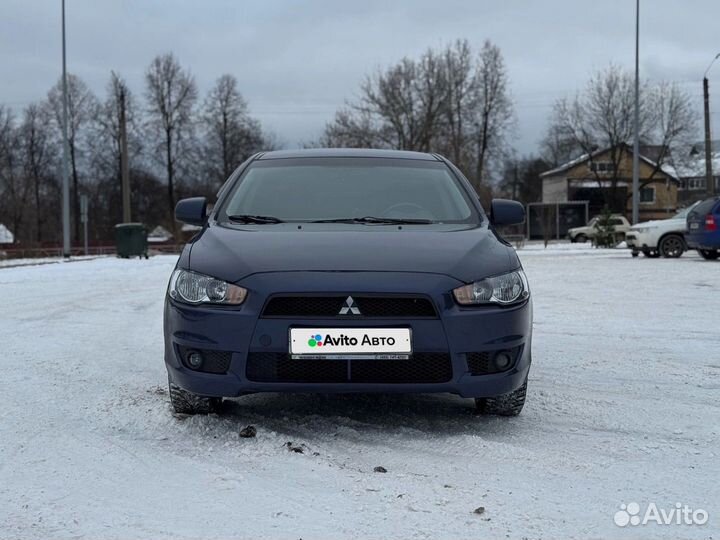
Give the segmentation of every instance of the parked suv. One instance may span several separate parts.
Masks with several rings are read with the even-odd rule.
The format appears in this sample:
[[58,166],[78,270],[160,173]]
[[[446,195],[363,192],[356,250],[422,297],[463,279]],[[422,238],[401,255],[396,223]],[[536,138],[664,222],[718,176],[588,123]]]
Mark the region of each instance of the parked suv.
[[[597,235],[601,216],[594,216],[585,226],[568,229],[568,237],[571,242],[585,242],[593,239]],[[623,216],[619,214],[612,214],[609,219],[609,225],[613,226],[614,232],[619,241],[623,239],[632,224]]]
[[687,218],[687,226],[688,230],[687,241],[688,247],[692,249],[697,249],[700,255],[704,258],[709,260],[713,260],[718,258],[720,254],[720,197],[715,197],[701,202],[688,213]]
[[497,234],[496,226],[523,223],[526,212],[520,203],[495,199],[486,214],[472,186],[448,160],[434,154],[372,150],[315,149],[264,153],[253,156],[229,178],[208,216],[205,198],[184,199],[176,205],[176,219],[203,228],[183,250],[169,282],[164,313],[165,364],[168,372],[171,403],[176,411],[189,414],[211,412],[223,398],[258,392],[448,392],[474,399],[480,414],[518,415],[524,405],[531,358],[532,306],[527,280],[514,248]]
[[641,251],[644,256],[652,258],[662,257],[671,258],[680,257],[687,249],[685,238],[687,230],[687,225],[686,221],[688,214],[696,204],[682,210],[670,218],[662,220],[654,220],[645,222],[632,226],[626,236],[627,247],[631,249],[633,258],[638,256]]

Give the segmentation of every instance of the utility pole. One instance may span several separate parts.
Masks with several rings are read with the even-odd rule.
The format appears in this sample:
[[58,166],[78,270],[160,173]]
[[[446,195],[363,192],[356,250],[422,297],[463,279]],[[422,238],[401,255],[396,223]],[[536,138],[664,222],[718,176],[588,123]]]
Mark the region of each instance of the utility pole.
[[65,0],[62,0],[62,78],[63,100],[63,123],[62,127],[63,135],[62,185],[62,205],[63,245],[63,256],[68,259],[71,254],[70,237],[69,170],[69,152],[68,129],[68,107],[67,84],[66,57],[65,13]]
[[639,22],[640,0],[636,0],[636,24],[635,57],[635,92],[634,115],[634,132],[633,153],[632,168],[633,166],[632,179],[632,223],[636,225],[639,221]]
[[119,128],[120,136],[121,167],[122,187],[123,217],[123,222],[127,223],[131,222],[131,208],[130,185],[129,175],[128,152],[127,135],[125,89],[124,83],[120,80],[120,124]]
[[714,195],[715,190],[712,166],[712,146],[709,101],[709,83],[707,74],[715,61],[720,57],[720,53],[718,53],[711,62],[705,72],[703,79],[704,116],[705,152],[706,186],[707,191],[709,196]]
[[703,84],[704,108],[704,130],[705,140],[704,144],[705,150],[706,188],[709,195],[712,196],[714,192],[714,185],[712,167],[712,148],[709,107],[709,86],[707,77],[703,77]]

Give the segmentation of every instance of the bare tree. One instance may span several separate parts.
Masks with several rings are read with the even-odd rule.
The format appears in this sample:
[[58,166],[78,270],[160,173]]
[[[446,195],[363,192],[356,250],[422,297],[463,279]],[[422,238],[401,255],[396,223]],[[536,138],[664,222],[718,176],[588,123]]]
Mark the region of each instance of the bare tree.
[[205,188],[216,190],[230,175],[239,164],[264,147],[264,139],[259,122],[249,115],[247,104],[238,89],[237,79],[231,75],[226,74],[219,77],[205,100],[202,118],[205,151],[203,160],[210,185]]
[[182,68],[173,54],[169,53],[155,57],[146,72],[146,96],[148,103],[149,126],[157,137],[156,151],[165,168],[167,184],[167,196],[169,223],[175,233],[174,207],[175,203],[175,186],[177,173],[184,164],[182,160],[187,156],[193,133],[193,113],[198,94],[194,77]]
[[477,145],[475,184],[476,188],[483,183],[488,171],[489,161],[494,158],[502,158],[508,133],[514,122],[514,111],[508,88],[508,77],[500,49],[487,40],[479,54],[476,76],[476,93],[475,102],[472,108],[474,112],[474,135]]
[[122,102],[124,98],[125,113],[127,129],[128,149],[130,163],[138,159],[142,150],[142,137],[140,129],[140,118],[136,99],[133,93],[123,78],[112,72],[106,88],[106,97],[102,103],[98,103],[94,114],[93,133],[90,143],[92,154],[91,164],[99,177],[112,176],[120,186],[121,178],[121,134],[120,129]]
[[[80,239],[80,162],[83,157],[86,146],[86,129],[97,106],[97,100],[84,82],[76,75],[68,74],[67,79],[68,119],[68,142],[70,157],[70,168],[72,184],[72,209],[74,238],[77,243]],[[51,89],[48,94],[48,101],[57,130],[58,144],[62,144],[63,101],[62,78]]]
[[509,95],[507,75],[499,48],[487,41],[476,56],[467,41],[458,41],[439,52],[429,50],[418,60],[405,58],[397,64],[366,79],[361,87],[360,98],[338,111],[333,121],[327,125],[319,144],[329,146],[366,146],[442,153],[448,155],[471,180],[479,193],[487,193],[489,186],[480,189],[483,179],[494,164],[499,163],[507,147],[507,138],[514,121],[513,105]]
[[349,105],[336,112],[334,119],[326,125],[324,132],[316,144],[312,143],[305,146],[311,146],[342,148],[377,148],[387,146],[380,140],[374,120],[370,114],[354,111]]
[[689,154],[687,150],[695,140],[698,130],[698,114],[693,106],[690,96],[675,83],[661,82],[649,90],[649,120],[645,136],[659,149],[654,157],[655,165],[654,169],[646,182],[641,183],[641,188],[654,178],[658,172],[668,165],[682,165]]
[[[551,123],[548,127],[545,135],[540,144],[540,152],[542,157],[547,163],[549,168],[556,167],[567,162],[583,153],[582,149],[573,136],[565,131],[562,125],[558,123]],[[557,108],[557,102],[554,107]]]
[[[89,146],[90,152],[89,164],[93,181],[85,187],[90,198],[89,215],[93,226],[91,232],[97,239],[106,238],[111,235],[115,224],[122,220],[122,192],[121,133],[120,129],[122,109],[124,100],[128,149],[128,159],[131,182],[131,207],[135,209],[140,203],[139,199],[145,195],[137,189],[135,179],[144,167],[142,121],[138,104],[135,95],[121,76],[112,72],[108,81],[104,100],[97,105],[92,124]],[[164,197],[160,203],[164,212]]]
[[3,219],[9,218],[5,225],[9,226],[17,241],[23,239],[22,228],[24,215],[30,193],[29,184],[23,179],[21,158],[19,151],[19,131],[16,125],[15,118],[11,110],[0,104],[0,208]]
[[46,218],[46,214],[42,204],[46,189],[46,185],[52,177],[53,159],[54,148],[51,142],[51,135],[47,128],[47,109],[36,103],[32,103],[24,110],[22,123],[19,132],[19,140],[22,156],[23,176],[28,185],[32,187],[34,203],[35,225],[34,238],[39,244],[43,239],[43,231]]
[[[607,188],[603,193],[607,205],[614,211],[623,211],[629,194],[620,192],[619,183],[627,181],[620,167],[634,133],[634,77],[617,66],[611,66],[592,75],[583,93],[578,95],[571,101],[565,98],[558,100],[554,106],[549,128],[543,146],[546,151],[555,152],[557,157],[572,149],[589,157],[592,165],[596,150],[609,149],[608,156],[603,158],[611,163],[611,170],[599,171],[597,167],[589,167],[599,186]],[[654,145],[658,150],[653,157],[655,165],[653,172],[643,181],[642,186],[653,180],[658,172],[673,161],[673,150],[690,141],[696,132],[697,120],[688,96],[675,85],[663,83],[653,87],[644,81],[641,86],[639,119],[641,140],[644,145]]]
[[[357,110],[366,115],[383,118],[378,130],[379,138],[386,144],[395,148],[409,150],[426,150],[429,146],[432,136],[431,130],[436,124],[442,102],[438,98],[438,89],[432,85],[433,76],[440,73],[435,68],[431,74],[422,73],[422,65],[406,57],[397,65],[382,73],[378,73],[373,77],[367,79],[362,88],[363,99]],[[437,65],[434,57],[428,58],[427,52],[424,63],[434,69]],[[423,90],[431,90],[429,95],[424,95]]]
[[359,140],[370,139],[374,141],[373,145],[406,150],[431,151],[446,101],[445,72],[441,57],[429,49],[418,62],[406,57],[397,64],[366,79],[361,88],[361,97],[359,102],[348,107],[355,113],[352,119],[347,114],[340,113],[336,120],[345,121],[346,127],[359,127],[358,134],[353,136]]
[[[610,148],[612,152],[611,157],[616,171],[623,155],[619,146],[631,140],[633,135],[634,83],[632,75],[623,71],[619,67],[612,65],[606,69],[593,74],[587,84],[585,91],[571,100],[564,97],[555,103],[547,136],[553,140],[546,140],[543,146],[561,148],[560,152],[574,149],[590,156],[597,150],[603,148]],[[641,132],[645,130],[648,120],[648,111],[647,100],[641,99],[640,122]],[[647,93],[647,87],[643,86],[643,98]]]
[[446,103],[443,109],[444,125],[444,132],[441,142],[442,152],[467,174],[472,173],[472,158],[474,152],[470,130],[472,126],[475,103],[477,96],[477,84],[478,80],[476,76],[473,53],[467,40],[459,40],[452,46],[447,47],[443,54],[447,86]]
[[549,168],[548,163],[541,158],[531,155],[519,158],[513,155],[505,160],[502,177],[496,189],[503,195],[515,200],[518,200],[524,203],[535,202],[539,202],[542,196],[542,188],[541,184],[538,180],[540,174]]

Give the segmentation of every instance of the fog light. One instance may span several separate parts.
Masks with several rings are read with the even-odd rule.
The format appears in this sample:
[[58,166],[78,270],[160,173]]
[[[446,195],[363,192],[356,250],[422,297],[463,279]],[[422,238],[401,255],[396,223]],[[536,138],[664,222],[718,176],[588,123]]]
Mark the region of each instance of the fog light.
[[510,367],[512,361],[512,357],[509,351],[501,351],[496,354],[494,359],[494,363],[497,369],[502,371]]
[[201,353],[197,351],[190,351],[187,355],[186,359],[188,364],[190,368],[195,369],[200,368],[203,362],[203,357]]

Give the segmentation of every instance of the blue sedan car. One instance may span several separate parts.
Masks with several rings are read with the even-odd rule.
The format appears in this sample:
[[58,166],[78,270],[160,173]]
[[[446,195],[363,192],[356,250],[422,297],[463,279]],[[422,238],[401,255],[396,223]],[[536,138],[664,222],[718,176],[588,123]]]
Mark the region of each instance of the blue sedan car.
[[480,414],[518,415],[524,405],[531,358],[532,304],[527,280],[514,249],[496,232],[496,226],[521,223],[525,218],[522,204],[496,199],[486,214],[470,184],[453,164],[439,155],[400,151],[316,149],[259,153],[238,168],[223,186],[209,216],[205,198],[184,199],[176,205],[176,219],[203,228],[184,249],[169,282],[164,315],[165,360],[174,410],[189,414],[214,412],[223,398],[259,392],[447,392],[474,399]]
[[716,260],[720,255],[720,197],[714,197],[703,201],[699,203],[688,213],[687,220],[687,230],[686,241],[689,248],[696,249],[701,256],[708,260]]

